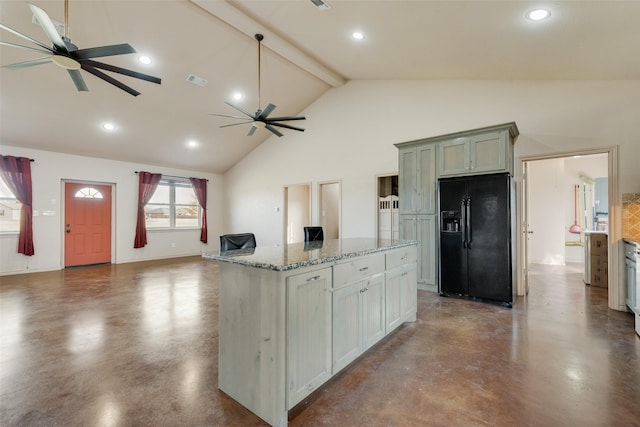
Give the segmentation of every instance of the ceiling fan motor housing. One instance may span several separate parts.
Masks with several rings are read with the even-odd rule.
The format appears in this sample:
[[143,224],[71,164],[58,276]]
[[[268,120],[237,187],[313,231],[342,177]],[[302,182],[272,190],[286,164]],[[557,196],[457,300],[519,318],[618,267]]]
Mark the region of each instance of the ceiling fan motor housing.
[[[69,52],[78,50],[78,47],[67,37],[62,37],[63,40]],[[55,50],[55,45],[54,48]]]

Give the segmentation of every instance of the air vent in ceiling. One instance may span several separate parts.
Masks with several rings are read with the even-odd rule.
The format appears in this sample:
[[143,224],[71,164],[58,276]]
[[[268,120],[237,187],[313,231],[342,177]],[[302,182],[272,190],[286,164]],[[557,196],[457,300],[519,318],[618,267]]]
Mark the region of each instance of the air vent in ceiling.
[[190,74],[186,79],[186,81],[199,86],[204,87],[208,82],[207,80],[197,76]]
[[326,10],[330,9],[330,7],[327,3],[322,0],[310,0],[312,4],[313,4],[320,10]]

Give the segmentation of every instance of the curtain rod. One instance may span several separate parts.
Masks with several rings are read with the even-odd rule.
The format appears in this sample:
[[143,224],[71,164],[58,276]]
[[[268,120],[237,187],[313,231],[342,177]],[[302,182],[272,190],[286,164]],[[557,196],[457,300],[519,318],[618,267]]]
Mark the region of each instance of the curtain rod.
[[[174,178],[185,179],[189,179],[189,177],[180,176],[176,176],[164,174],[161,174],[163,178],[164,177]],[[137,174],[141,171],[135,171],[136,175]],[[209,180],[210,179],[206,179],[207,183]]]
[[[11,157],[9,155],[2,155],[3,158]],[[36,160],[34,159],[29,158],[30,162],[34,162]]]

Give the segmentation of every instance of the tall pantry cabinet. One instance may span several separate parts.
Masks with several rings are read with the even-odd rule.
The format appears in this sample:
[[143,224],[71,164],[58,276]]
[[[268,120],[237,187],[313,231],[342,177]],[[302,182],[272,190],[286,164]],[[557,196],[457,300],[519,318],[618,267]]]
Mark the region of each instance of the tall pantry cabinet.
[[494,126],[418,140],[395,144],[399,151],[399,207],[400,239],[418,240],[418,282],[421,289],[438,291],[438,238],[439,234],[438,195],[438,179],[447,177],[477,175],[491,173],[508,172],[513,176],[513,145],[519,133],[514,122]]
[[436,267],[436,213],[436,147],[432,145],[417,145],[409,144],[399,149],[400,162],[399,185],[399,223],[400,239],[418,240],[417,252],[418,260],[417,264],[418,268],[417,274],[419,283],[435,291],[437,286]]

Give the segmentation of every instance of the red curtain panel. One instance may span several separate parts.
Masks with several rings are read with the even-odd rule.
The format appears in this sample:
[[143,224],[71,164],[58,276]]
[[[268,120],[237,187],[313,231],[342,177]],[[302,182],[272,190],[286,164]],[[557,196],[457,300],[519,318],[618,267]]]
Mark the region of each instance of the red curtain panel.
[[197,199],[199,203],[202,208],[202,223],[200,241],[206,244],[208,239],[206,212],[207,198],[207,179],[191,178],[190,177],[190,181],[194,190]]
[[34,255],[33,233],[32,226],[32,185],[30,165],[31,162],[29,158],[9,156],[1,156],[0,169],[0,176],[19,202],[23,203],[22,204],[20,215],[20,226],[18,246],[18,252],[28,256]]
[[162,176],[161,174],[156,174],[140,171],[142,172],[138,172],[139,178],[139,189],[138,206],[136,230],[134,244],[134,248],[142,248],[147,245],[147,240],[144,208],[153,195]]

